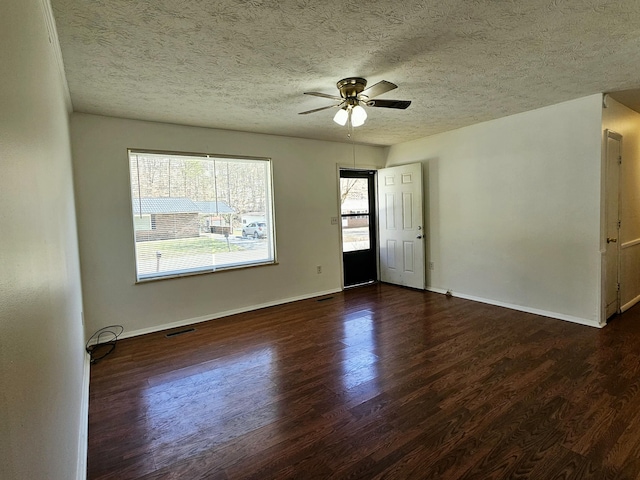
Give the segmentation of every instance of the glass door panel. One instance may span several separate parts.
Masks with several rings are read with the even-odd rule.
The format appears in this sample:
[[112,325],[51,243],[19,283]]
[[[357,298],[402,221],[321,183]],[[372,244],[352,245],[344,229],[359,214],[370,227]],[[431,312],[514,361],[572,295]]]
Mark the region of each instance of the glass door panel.
[[341,217],[343,257],[344,286],[352,286],[377,281],[377,271],[375,207],[374,201],[375,197],[375,171],[341,170],[340,175]]
[[343,217],[342,224],[343,252],[349,252],[361,250],[371,250],[369,217],[367,216]]

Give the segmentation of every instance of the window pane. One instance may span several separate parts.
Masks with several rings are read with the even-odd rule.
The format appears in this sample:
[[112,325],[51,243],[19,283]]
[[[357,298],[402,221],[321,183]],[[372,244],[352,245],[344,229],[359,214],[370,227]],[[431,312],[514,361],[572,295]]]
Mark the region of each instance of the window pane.
[[151,215],[134,215],[134,228],[136,231],[141,230],[151,230],[152,226]]
[[[132,196],[132,208],[135,237],[137,279],[142,279],[211,271],[222,268],[275,262],[275,253],[271,201],[270,162],[266,160],[216,158],[212,156],[196,157],[177,154],[160,154],[130,151],[130,165]],[[246,225],[250,220],[256,227],[249,236]]]
[[370,248],[369,227],[369,218],[367,214],[362,216],[356,216],[342,217],[342,226],[343,252],[362,250],[366,250]]
[[368,179],[360,178],[340,178],[341,198],[341,214],[365,213],[369,213]]

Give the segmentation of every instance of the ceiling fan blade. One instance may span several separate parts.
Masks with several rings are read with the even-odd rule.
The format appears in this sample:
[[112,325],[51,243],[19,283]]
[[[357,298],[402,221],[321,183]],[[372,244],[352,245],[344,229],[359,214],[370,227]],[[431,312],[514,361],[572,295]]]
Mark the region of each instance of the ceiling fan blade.
[[397,88],[397,85],[387,81],[383,80],[379,82],[362,91],[359,96],[366,96],[369,100],[377,96]]
[[337,107],[341,105],[339,104],[333,104],[335,105],[331,105],[303,112],[299,112],[299,114],[308,114],[313,113],[324,110]]
[[379,107],[399,109],[405,109],[409,107],[412,101],[392,100],[371,100],[366,102],[366,105],[372,107]]
[[334,95],[327,94],[319,92],[304,92],[304,94],[309,95],[338,100],[343,100],[342,97]]

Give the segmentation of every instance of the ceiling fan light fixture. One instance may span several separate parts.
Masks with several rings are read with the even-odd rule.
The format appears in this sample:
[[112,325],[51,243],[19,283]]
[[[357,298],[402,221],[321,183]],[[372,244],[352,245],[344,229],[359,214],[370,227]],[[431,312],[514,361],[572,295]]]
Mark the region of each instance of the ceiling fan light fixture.
[[398,87],[393,83],[383,80],[367,88],[367,80],[359,77],[350,77],[340,80],[336,85],[339,91],[340,96],[319,92],[304,92],[304,94],[331,99],[339,103],[302,112],[299,114],[309,114],[336,107],[340,108],[332,120],[340,126],[348,125],[349,128],[362,126],[367,118],[367,113],[364,107],[382,107],[390,109],[406,109],[411,103],[411,101],[381,99],[373,99]]
[[354,128],[363,125],[367,118],[367,114],[365,109],[361,105],[356,105],[352,110],[351,118],[351,122]]
[[336,123],[342,126],[346,125],[347,121],[348,121],[349,113],[346,108],[340,108],[336,114],[333,119]]

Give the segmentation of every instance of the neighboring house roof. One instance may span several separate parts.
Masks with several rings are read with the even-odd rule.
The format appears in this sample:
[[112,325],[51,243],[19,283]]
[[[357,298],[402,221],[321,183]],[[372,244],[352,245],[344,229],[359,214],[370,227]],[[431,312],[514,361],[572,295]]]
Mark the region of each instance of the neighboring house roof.
[[194,201],[188,198],[162,197],[164,198],[147,198],[133,199],[132,204],[134,214],[160,214],[183,213],[203,213],[207,214],[224,213],[234,213],[234,210],[230,208],[226,202],[218,201]]
[[215,214],[219,213],[221,214],[236,213],[226,202],[222,201],[194,201],[194,202],[198,208],[200,213],[209,214]]
[[133,199],[132,204],[134,214],[147,214],[151,213],[155,214],[170,213],[195,213],[199,210],[193,201],[187,198],[168,198],[147,198]]

